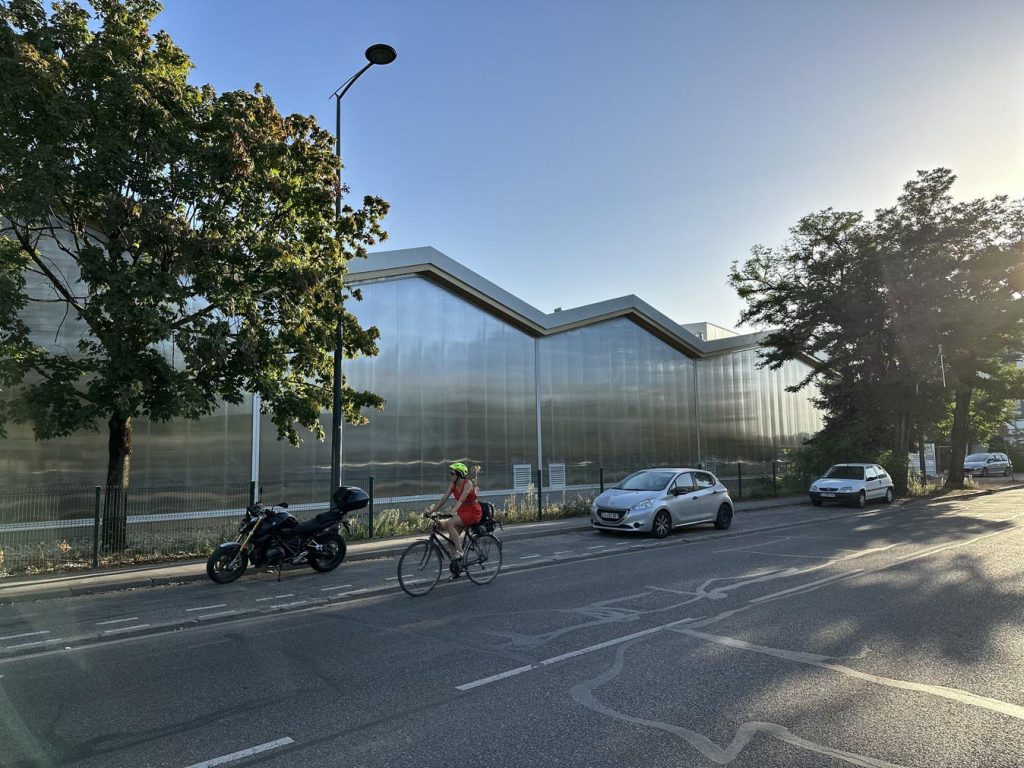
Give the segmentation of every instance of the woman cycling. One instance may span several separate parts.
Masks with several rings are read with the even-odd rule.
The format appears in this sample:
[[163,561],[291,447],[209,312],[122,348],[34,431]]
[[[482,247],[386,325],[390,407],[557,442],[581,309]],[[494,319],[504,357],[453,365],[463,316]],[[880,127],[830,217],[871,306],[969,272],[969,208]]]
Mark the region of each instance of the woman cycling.
[[482,518],[482,509],[476,495],[476,488],[473,482],[468,479],[468,467],[463,463],[457,462],[450,465],[448,473],[450,485],[444,495],[425,515],[432,515],[446,503],[449,497],[454,497],[457,503],[456,514],[443,524],[449,539],[448,547],[451,559],[450,569],[454,578],[460,574],[460,560],[462,556],[460,549],[460,537],[463,530],[479,523]]

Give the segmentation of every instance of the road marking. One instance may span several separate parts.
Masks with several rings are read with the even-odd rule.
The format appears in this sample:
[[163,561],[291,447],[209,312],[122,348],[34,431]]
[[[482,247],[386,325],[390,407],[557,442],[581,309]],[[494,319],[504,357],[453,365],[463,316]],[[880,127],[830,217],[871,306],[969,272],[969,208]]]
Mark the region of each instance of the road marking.
[[101,622],[96,622],[96,625],[99,626],[121,623],[132,621],[137,621],[139,617],[130,617],[128,618],[118,619],[105,621]]
[[587,549],[598,549],[606,547],[603,544],[601,545],[588,546]]
[[398,579],[400,577],[395,576],[393,577],[388,577],[384,580],[387,581],[393,581]]
[[191,765],[186,768],[211,768],[215,766],[235,761],[290,744],[294,743],[293,739],[287,737],[279,739],[226,755]]
[[0,637],[0,641],[11,640],[42,635],[51,633],[46,629],[45,631],[38,631],[7,636]]
[[532,555],[520,556],[520,559],[529,559],[538,558],[542,555],[538,554],[530,554]]
[[308,603],[308,600],[301,600],[293,602],[278,605],[279,608],[283,608],[292,607]]
[[830,559],[830,555],[804,555],[783,553],[767,552],[748,548],[743,550],[745,553],[774,557],[784,557],[810,559],[825,560]]
[[273,600],[274,599],[282,599],[296,596],[293,594],[295,593],[289,593],[289,594],[274,596]]
[[230,610],[228,611],[221,612],[210,614],[205,614],[197,616],[196,618],[201,620],[202,619],[231,615],[239,613],[237,610]]
[[531,664],[501,673],[469,683],[457,686],[457,690],[467,690],[529,671],[537,667]]
[[541,668],[589,653],[662,631],[694,620],[689,617],[682,619],[593,645],[582,648],[537,662],[537,663],[520,667],[457,686],[457,690],[463,691],[482,686],[535,669]]
[[629,542],[620,542],[622,543],[618,543],[614,546],[628,546],[629,544]]
[[321,591],[329,591],[348,588],[352,586],[351,584],[346,584],[348,585],[344,585],[322,588]]
[[226,604],[216,604],[214,605],[204,606],[200,607],[185,609],[188,612],[192,612],[212,609],[226,607]]
[[61,638],[53,638],[53,639],[24,643],[6,647],[6,650],[11,650],[54,643],[64,642]]
[[1024,721],[1024,707],[992,698],[981,696],[964,690],[942,686],[917,683],[875,675],[828,662],[830,657],[757,645],[733,638],[708,634],[687,628],[673,630],[679,633],[730,647],[759,653],[834,671],[847,676],[888,687],[925,693],[996,712]]
[[258,602],[267,601],[275,599],[274,597],[264,597],[262,598],[258,598],[254,601]]
[[863,568],[850,571],[795,586],[791,588],[752,599],[747,602],[755,604],[771,600],[797,592],[805,591],[811,591],[818,586],[823,585],[841,579],[847,578],[863,572]]
[[557,551],[552,554],[556,555],[561,554],[569,554],[573,551],[567,550],[563,550],[565,551]]
[[150,626],[149,624],[142,624],[140,625],[136,625],[109,630],[104,631],[103,634],[106,635],[127,632],[139,629],[146,628]]

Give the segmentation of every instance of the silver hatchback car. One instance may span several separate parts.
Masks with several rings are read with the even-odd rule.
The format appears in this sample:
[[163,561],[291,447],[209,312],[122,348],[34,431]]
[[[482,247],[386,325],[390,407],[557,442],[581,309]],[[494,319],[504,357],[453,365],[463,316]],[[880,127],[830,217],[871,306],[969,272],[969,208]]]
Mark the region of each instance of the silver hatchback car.
[[605,531],[645,532],[662,539],[675,527],[711,522],[719,529],[728,529],[732,522],[734,507],[726,487],[710,472],[689,468],[658,468],[638,471],[628,476],[618,484],[599,495],[592,505],[591,514],[592,528]]

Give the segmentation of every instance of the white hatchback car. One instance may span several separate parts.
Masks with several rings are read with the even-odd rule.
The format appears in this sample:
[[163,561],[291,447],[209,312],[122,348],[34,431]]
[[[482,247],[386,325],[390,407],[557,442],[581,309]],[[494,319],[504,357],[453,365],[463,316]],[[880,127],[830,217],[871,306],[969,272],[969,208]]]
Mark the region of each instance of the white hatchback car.
[[893,481],[883,468],[876,464],[858,463],[834,465],[819,479],[810,486],[809,495],[813,505],[819,506],[825,501],[842,501],[862,508],[868,500],[883,499],[886,504],[892,502],[894,497]]

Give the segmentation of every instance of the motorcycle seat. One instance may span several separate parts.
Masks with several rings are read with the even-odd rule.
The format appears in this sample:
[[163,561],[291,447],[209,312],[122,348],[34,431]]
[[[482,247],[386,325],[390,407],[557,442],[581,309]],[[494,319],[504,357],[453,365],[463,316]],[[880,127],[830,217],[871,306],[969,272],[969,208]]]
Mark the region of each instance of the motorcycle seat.
[[312,533],[330,526],[340,521],[341,515],[336,511],[330,511],[318,514],[315,518],[302,522],[291,531],[301,535]]

